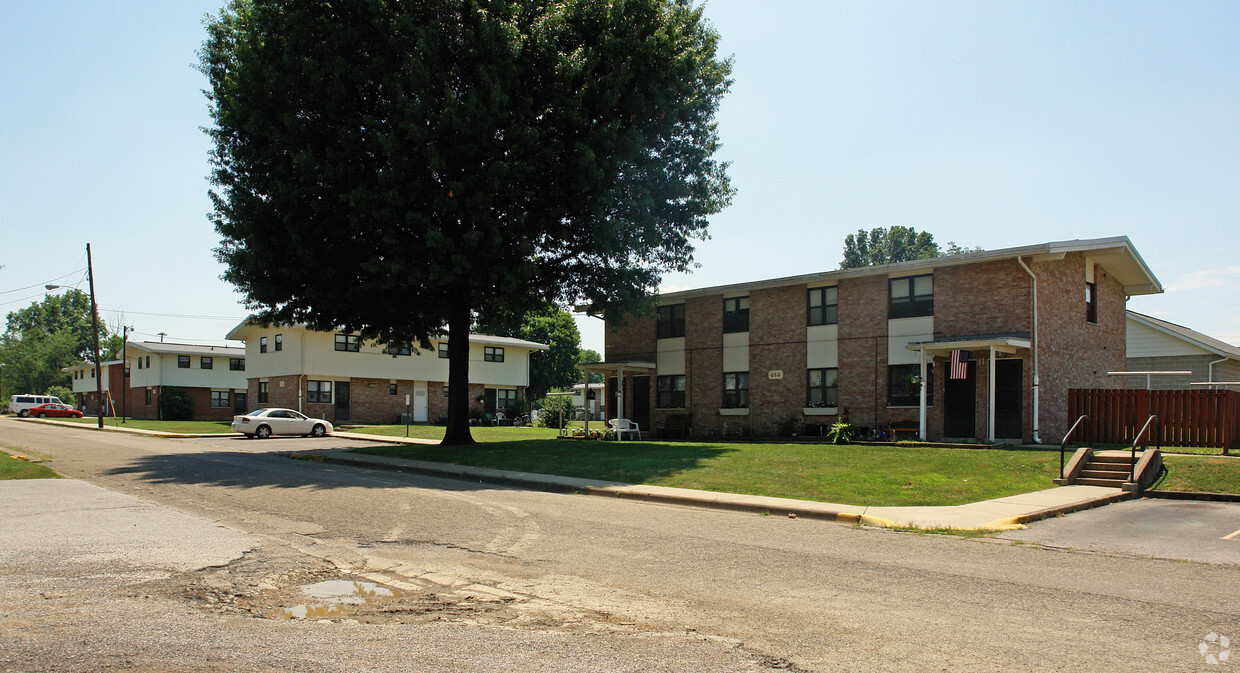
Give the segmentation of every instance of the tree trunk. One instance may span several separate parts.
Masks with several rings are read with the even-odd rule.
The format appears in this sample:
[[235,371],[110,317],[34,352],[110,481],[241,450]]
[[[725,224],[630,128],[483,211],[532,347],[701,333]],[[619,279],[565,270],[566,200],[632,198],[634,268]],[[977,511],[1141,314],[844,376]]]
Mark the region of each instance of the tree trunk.
[[448,324],[449,372],[449,391],[447,427],[441,445],[472,445],[476,443],[470,432],[469,425],[470,392],[469,387],[469,354],[470,310],[467,303],[463,302],[461,306],[453,309]]

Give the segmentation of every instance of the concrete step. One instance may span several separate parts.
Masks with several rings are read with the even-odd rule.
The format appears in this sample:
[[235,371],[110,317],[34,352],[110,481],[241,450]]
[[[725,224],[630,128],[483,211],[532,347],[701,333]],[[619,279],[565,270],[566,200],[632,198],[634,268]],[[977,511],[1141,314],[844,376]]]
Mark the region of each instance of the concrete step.
[[[1127,451],[1106,451],[1104,452],[1095,452],[1091,458],[1091,462],[1118,463],[1130,463],[1132,459],[1132,454]],[[1139,450],[1136,454],[1136,460],[1139,461],[1143,454]]]
[[1131,471],[1126,467],[1122,470],[1115,470],[1093,469],[1093,466],[1089,465],[1079,473],[1080,478],[1086,478],[1116,480],[1126,480],[1131,475]]
[[1126,480],[1122,479],[1109,479],[1087,478],[1079,478],[1074,481],[1074,484],[1080,485],[1099,486],[1113,488],[1122,488]]

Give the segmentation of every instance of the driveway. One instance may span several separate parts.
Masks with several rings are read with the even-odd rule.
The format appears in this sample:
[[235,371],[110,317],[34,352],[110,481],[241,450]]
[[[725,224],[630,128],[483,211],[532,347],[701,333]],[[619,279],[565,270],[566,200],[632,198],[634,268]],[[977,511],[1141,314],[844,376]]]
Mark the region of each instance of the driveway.
[[1217,564],[1240,565],[1240,504],[1194,501],[1144,499],[1117,503],[1109,506],[1033,523],[1027,529],[1001,534],[1001,538],[1038,543],[1045,546],[1103,552],[1117,552],[1147,557],[1184,560]]

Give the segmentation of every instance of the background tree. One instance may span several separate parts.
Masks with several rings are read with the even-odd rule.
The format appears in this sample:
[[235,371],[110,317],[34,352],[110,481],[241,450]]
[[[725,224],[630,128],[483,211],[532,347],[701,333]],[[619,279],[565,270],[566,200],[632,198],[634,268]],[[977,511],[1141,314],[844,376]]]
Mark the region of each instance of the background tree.
[[[52,386],[70,386],[71,378],[62,368],[93,360],[93,344],[89,295],[76,289],[60,294],[48,295],[41,301],[8,314],[5,331],[0,337],[0,364],[4,364],[0,396],[23,393],[43,394]],[[101,338],[108,340],[107,329],[101,326]]]
[[[603,361],[602,357],[598,352],[591,349],[580,349],[577,363],[597,363]],[[594,373],[589,373],[582,379],[578,379],[577,383],[584,381],[587,383],[599,383],[603,382],[603,378],[602,374]]]
[[501,312],[523,314],[548,304],[589,303],[596,311],[648,305],[663,273],[692,267],[693,240],[705,236],[708,216],[728,205],[732,193],[724,164],[712,158],[719,144],[714,118],[728,85],[731,62],[716,55],[718,36],[689,0],[420,0],[325,3],[234,0],[216,17],[209,18],[200,66],[210,83],[214,224],[223,241],[216,252],[232,282],[263,321],[356,332],[382,342],[426,342],[448,332],[450,399],[445,444],[472,443],[468,427],[468,334],[471,324]]
[[969,248],[959,246],[954,242],[950,242],[945,250],[940,248],[930,233],[917,231],[908,227],[894,226],[889,229],[880,227],[872,229],[868,232],[859,229],[856,235],[850,234],[845,239],[841,269],[861,267],[982,251],[980,247]]
[[579,382],[581,372],[574,367],[579,362],[580,336],[576,323],[569,312],[554,306],[548,306],[523,316],[516,326],[511,318],[499,324],[480,324],[474,329],[482,333],[519,338],[549,345],[548,350],[530,353],[530,381],[526,391],[526,398],[531,401],[541,398],[551,389],[567,389]]
[[925,232],[920,232],[908,227],[894,226],[889,229],[880,227],[872,229],[868,232],[859,229],[856,235],[849,234],[845,239],[844,257],[839,268],[853,268],[921,259],[940,256],[938,245],[934,242],[933,235]]

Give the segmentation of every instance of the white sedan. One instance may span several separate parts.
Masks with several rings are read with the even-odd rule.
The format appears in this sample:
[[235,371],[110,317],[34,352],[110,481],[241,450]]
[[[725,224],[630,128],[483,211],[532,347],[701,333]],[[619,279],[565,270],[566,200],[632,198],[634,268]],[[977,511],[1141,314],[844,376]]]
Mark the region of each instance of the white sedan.
[[280,408],[257,409],[244,415],[235,416],[231,425],[233,431],[262,439],[275,435],[296,435],[321,437],[333,431],[333,425],[326,420],[312,418],[294,410]]

